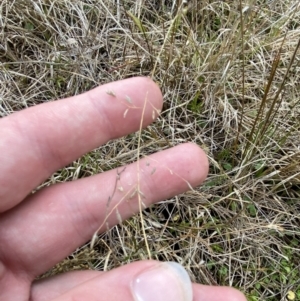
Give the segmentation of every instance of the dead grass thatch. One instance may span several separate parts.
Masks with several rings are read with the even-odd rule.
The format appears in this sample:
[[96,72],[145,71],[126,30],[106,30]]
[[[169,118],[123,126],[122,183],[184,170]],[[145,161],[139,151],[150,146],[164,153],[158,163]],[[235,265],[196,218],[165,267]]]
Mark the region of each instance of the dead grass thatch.
[[[226,1],[192,0],[186,5],[173,5],[173,1],[93,0],[63,0],[53,1],[19,0],[15,1],[3,0],[0,4],[0,115],[4,116],[39,103],[77,94],[103,83],[138,75],[150,76],[161,86],[165,100],[163,113],[157,122],[142,132],[111,142],[79,159],[71,165],[56,173],[45,185],[87,176],[131,162],[141,138],[140,154],[146,155],[186,141],[191,141],[203,147],[211,161],[209,177],[202,187],[156,205],[143,213],[145,232],[152,258],[159,260],[177,261],[185,266],[194,281],[209,284],[231,285],[244,291],[250,300],[285,300],[288,291],[294,291],[300,300],[300,259],[299,254],[300,226],[300,134],[300,68],[299,64],[300,8],[297,0],[272,0]],[[134,217],[101,236],[91,252],[87,243],[46,275],[77,268],[106,269],[148,257],[140,217]]]

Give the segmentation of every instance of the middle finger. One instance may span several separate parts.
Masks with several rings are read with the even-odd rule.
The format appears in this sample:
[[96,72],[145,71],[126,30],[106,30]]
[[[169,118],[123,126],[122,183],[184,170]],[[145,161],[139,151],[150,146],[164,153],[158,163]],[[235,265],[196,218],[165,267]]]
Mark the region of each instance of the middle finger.
[[[154,154],[150,156],[130,165],[120,174],[120,170],[113,170],[88,178],[56,185],[42,190],[29,198],[19,206],[3,215],[0,221],[0,238],[2,243],[0,247],[5,260],[14,271],[20,269],[28,271],[30,275],[34,277],[44,272],[71,253],[75,249],[90,239],[95,231],[102,225],[100,231],[105,231],[108,223],[110,227],[138,212],[141,207],[141,201],[146,206],[184,192],[191,186],[198,186],[206,176],[208,168],[208,161],[203,151],[197,146],[193,144],[183,144],[168,150]],[[5,250],[11,250],[8,255]],[[5,246],[2,251],[1,246]]]

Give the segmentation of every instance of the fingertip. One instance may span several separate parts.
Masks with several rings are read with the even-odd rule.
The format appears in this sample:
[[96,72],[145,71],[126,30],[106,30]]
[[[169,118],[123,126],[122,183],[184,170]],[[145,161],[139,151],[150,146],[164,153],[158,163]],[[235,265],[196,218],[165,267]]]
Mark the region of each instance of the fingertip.
[[247,300],[244,294],[238,290],[234,288],[230,287],[215,286],[211,286],[198,284],[193,284],[193,297],[194,295],[193,301],[217,301],[221,300],[226,301],[247,301]]
[[230,288],[230,292],[231,296],[229,300],[232,301],[247,301],[247,300],[245,296],[242,292],[237,289],[233,288]]
[[129,80],[133,80],[135,85],[136,85],[145,91],[146,91],[146,95],[147,99],[153,106],[156,110],[160,112],[162,110],[163,102],[163,96],[160,88],[158,84],[155,82],[149,77],[134,77],[136,78],[132,78]]
[[131,98],[134,104],[139,106],[144,104],[145,100],[151,104],[155,109],[160,110],[162,109],[163,102],[163,98],[161,90],[159,86],[149,77],[144,77],[141,76],[137,77],[133,77],[114,82],[107,83],[99,88],[108,91],[112,91],[116,97],[122,99],[127,95]]
[[[161,111],[163,103],[163,97],[159,87],[150,77],[133,77],[126,79],[108,83],[98,87],[88,92],[89,98],[94,100],[96,106],[100,104],[102,111],[107,111],[106,115],[110,116],[110,120],[130,120],[130,125],[135,125],[128,131],[136,131],[141,119],[142,121],[142,126],[145,127],[153,122],[159,115]],[[103,100],[99,104],[98,100],[99,98]]]
[[192,154],[196,160],[195,164],[201,165],[201,168],[206,170],[207,173],[209,168],[209,163],[208,158],[204,150],[198,145],[194,143],[190,142],[189,142],[187,143],[186,143],[192,153]]
[[[147,76],[148,77],[140,76],[135,78],[139,79],[143,82],[145,82],[145,84],[149,86],[149,88],[153,89],[154,92],[158,94],[156,96],[162,101],[163,97],[162,94],[161,89],[157,82],[154,81],[151,77]],[[162,102],[160,103],[162,106]]]
[[208,173],[209,167],[209,163],[208,158],[206,154],[203,149],[201,149],[198,145],[194,143],[189,142],[179,145],[178,147],[182,148],[181,152],[185,157],[186,165],[189,170],[189,175],[190,173],[189,179],[193,182],[189,183],[194,187],[195,187],[201,184],[206,178]]
[[155,121],[160,114],[163,104],[163,96],[161,90],[157,84],[149,77],[133,77],[123,81],[128,90],[130,89],[133,94],[134,104],[141,108],[141,112],[145,111],[141,117],[143,122],[143,128]]
[[192,286],[190,278],[188,274],[184,268],[177,263],[173,262],[165,262],[161,263],[157,263],[154,267],[144,270],[135,277],[131,283],[131,289],[134,300],[140,300],[147,301],[158,300],[170,301],[174,300],[187,301],[192,301]]

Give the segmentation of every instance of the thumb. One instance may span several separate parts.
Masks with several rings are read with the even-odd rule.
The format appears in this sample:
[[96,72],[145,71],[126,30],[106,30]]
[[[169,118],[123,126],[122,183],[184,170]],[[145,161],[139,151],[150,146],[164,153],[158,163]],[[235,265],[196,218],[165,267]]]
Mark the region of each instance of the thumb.
[[52,300],[59,301],[79,300],[100,301],[104,300],[127,301],[193,301],[192,286],[189,276],[182,266],[173,262],[164,263],[152,261],[140,261],[118,268],[106,273],[102,273],[98,276],[91,279],[61,295]]
[[112,300],[117,301],[134,301],[153,300],[158,301],[162,300],[167,301],[173,297],[172,301],[183,300],[191,301],[193,296],[193,301],[246,301],[245,296],[235,288],[216,286],[209,286],[198,284],[193,284],[191,293],[191,284],[188,276],[184,269],[178,264],[174,263],[162,263],[154,261],[139,261],[113,270],[108,272],[88,271],[74,271],[37,281],[33,285],[31,293],[31,301],[47,301],[51,300],[60,301],[79,300],[83,301],[87,300],[92,301]]

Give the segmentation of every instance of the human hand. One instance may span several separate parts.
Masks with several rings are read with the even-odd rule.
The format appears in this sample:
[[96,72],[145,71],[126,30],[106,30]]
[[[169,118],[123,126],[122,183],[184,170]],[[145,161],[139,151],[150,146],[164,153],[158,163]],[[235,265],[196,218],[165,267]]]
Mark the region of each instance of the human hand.
[[[243,295],[234,289],[222,287],[211,287],[195,284],[191,285],[184,271],[178,265],[147,261],[136,262],[107,272],[87,271],[71,272],[42,280],[34,281],[37,276],[45,272],[91,238],[93,234],[106,218],[111,227],[119,222],[116,214],[111,214],[107,218],[107,200],[111,196],[116,181],[117,171],[113,170],[94,176],[45,188],[33,194],[31,192],[54,172],[91,150],[110,140],[138,130],[142,121],[143,128],[152,122],[162,105],[162,96],[160,90],[149,78],[134,78],[112,83],[99,87],[84,94],[55,102],[39,105],[3,118],[0,122],[0,169],[0,301],[19,301],[116,300],[129,301],[192,300],[192,292],[194,301],[233,300],[245,301]],[[110,209],[117,205],[122,221],[139,211],[140,202],[138,193],[129,201],[119,202],[135,185],[144,194],[143,203],[147,206],[186,191],[190,186],[198,186],[205,178],[209,167],[205,154],[194,144],[184,144],[168,150],[151,155],[147,160],[151,162],[151,168],[144,158],[139,161],[140,173],[138,182],[137,163],[128,165],[119,178],[123,191],[117,190],[110,201]],[[131,96],[132,104],[128,105],[124,95]],[[114,91],[115,95],[110,95],[109,91]],[[151,176],[153,168],[157,169]],[[103,226],[100,232],[107,229]],[[179,275],[183,275],[183,283]]]

